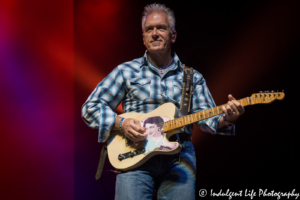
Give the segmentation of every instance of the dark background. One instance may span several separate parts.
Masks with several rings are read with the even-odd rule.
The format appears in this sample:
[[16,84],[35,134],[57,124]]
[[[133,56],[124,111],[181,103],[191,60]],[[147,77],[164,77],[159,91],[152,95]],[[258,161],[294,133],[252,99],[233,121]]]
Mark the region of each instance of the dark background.
[[[7,200],[23,199],[34,200],[65,200],[69,199],[84,200],[109,199],[105,194],[100,182],[94,179],[102,144],[97,142],[97,132],[86,126],[81,118],[81,106],[99,82],[119,64],[142,56],[145,51],[142,41],[141,14],[145,5],[155,1],[122,0],[26,0],[0,0],[0,199]],[[299,156],[298,77],[300,46],[300,6],[298,0],[278,1],[174,1],[156,1],[165,4],[175,12],[178,36],[174,49],[182,62],[198,70],[205,78],[211,93],[217,105],[226,103],[228,93],[239,99],[249,96],[259,91],[274,90],[284,91],[286,99],[266,105],[247,106],[245,113],[236,124],[236,136],[232,137],[207,134],[195,127],[192,137],[197,157],[197,192],[201,189],[213,190],[217,192],[221,189],[235,191],[253,189],[258,192],[258,188],[284,192],[295,190],[299,193]],[[107,171],[103,178],[104,189],[110,194],[114,196],[115,174]],[[107,160],[105,170],[112,169]],[[119,107],[115,112],[122,113]]]
[[[197,161],[197,191],[203,188],[209,190],[219,191],[219,189],[236,191],[248,189],[265,189],[286,192],[299,189],[297,182],[299,175],[299,166],[298,161],[299,155],[296,106],[292,101],[298,91],[292,89],[292,74],[296,72],[299,65],[299,18],[299,3],[295,1],[242,1],[236,2],[201,1],[197,3],[190,1],[155,1],[164,4],[174,11],[176,19],[177,40],[173,48],[183,63],[187,64],[202,73],[214,98],[217,105],[227,103],[227,95],[231,94],[238,99],[244,98],[260,91],[273,90],[284,91],[285,97],[284,101],[276,101],[267,105],[258,105],[246,107],[246,112],[236,124],[236,136],[232,137],[215,135],[202,132],[196,126],[193,135],[193,143],[196,149]],[[102,144],[97,143],[97,132],[88,128],[79,117],[81,106],[97,84],[115,67],[123,62],[142,56],[145,50],[142,42],[141,19],[141,14],[145,5],[154,1],[119,1],[111,1],[104,3],[97,1],[75,1],[75,51],[89,61],[89,67],[99,74],[100,80],[94,79],[94,87],[85,86],[75,81],[75,199],[109,199],[104,193],[99,181],[94,180],[99,155]],[[103,178],[104,187],[108,194],[114,196],[115,173],[107,172]],[[81,61],[75,57],[75,70],[84,72]],[[112,169],[107,159],[104,170]],[[106,13],[100,13],[103,8]],[[75,76],[82,76],[75,72]]]

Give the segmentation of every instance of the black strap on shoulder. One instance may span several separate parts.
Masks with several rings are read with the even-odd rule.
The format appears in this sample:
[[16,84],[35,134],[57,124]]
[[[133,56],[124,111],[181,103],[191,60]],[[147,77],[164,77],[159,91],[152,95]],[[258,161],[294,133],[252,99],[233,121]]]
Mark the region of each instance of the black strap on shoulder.
[[182,117],[183,116],[187,115],[190,111],[192,94],[193,94],[193,68],[187,66],[186,67],[184,63],[183,65],[184,77],[183,82],[182,95],[180,108],[181,112]]

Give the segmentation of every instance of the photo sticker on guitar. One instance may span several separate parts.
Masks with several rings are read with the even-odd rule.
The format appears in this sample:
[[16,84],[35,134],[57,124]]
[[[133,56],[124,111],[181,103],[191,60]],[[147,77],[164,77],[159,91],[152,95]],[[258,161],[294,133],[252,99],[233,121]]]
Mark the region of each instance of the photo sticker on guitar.
[[145,134],[147,134],[147,138],[144,147],[146,149],[145,154],[146,154],[154,150],[160,150],[164,151],[167,150],[171,150],[177,147],[177,143],[171,143],[164,139],[163,124],[164,122],[169,121],[169,118],[165,117],[155,116],[156,117],[151,117],[141,121],[141,126],[146,128],[146,130]]

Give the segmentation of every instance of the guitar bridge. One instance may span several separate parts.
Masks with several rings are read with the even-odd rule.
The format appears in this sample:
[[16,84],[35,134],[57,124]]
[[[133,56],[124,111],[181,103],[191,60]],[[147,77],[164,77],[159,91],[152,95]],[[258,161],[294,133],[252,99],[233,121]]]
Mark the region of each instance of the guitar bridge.
[[145,148],[141,148],[143,149],[139,149],[132,151],[122,154],[119,154],[118,159],[119,160],[121,161],[128,158],[132,158],[133,157],[144,153],[145,152]]

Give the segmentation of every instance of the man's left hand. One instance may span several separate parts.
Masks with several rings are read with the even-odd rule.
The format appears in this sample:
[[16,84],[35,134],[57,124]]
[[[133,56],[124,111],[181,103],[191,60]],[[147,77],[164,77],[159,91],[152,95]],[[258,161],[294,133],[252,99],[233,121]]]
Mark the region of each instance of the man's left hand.
[[226,106],[222,106],[222,108],[225,114],[225,118],[230,122],[234,123],[245,111],[243,106],[237,101],[236,100],[230,93],[228,96],[228,98],[229,100]]

